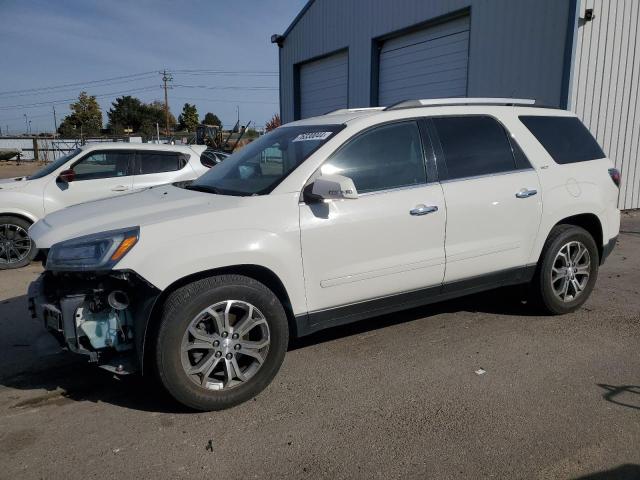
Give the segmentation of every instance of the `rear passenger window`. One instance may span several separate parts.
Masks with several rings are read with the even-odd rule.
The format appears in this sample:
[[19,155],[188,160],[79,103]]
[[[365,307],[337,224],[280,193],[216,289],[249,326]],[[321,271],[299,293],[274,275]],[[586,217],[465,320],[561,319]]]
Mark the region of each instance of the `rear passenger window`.
[[363,133],[348,143],[321,167],[321,173],[326,174],[337,174],[346,176],[352,179],[359,193],[369,192],[426,183],[425,166],[419,129],[415,122],[403,122],[378,127]]
[[605,154],[589,131],[577,117],[538,116],[519,116],[520,119],[547,151],[556,163],[565,164],[605,158]]
[[441,117],[432,119],[435,125],[443,152],[445,163],[445,172],[440,171],[442,179],[453,179],[506,172],[526,167],[528,163],[523,155],[519,159],[522,165],[516,166],[511,144],[504,127],[493,118],[484,116],[470,116],[468,117]]
[[188,156],[179,153],[167,152],[140,152],[138,155],[138,174],[147,174],[169,172],[179,170],[185,166],[188,160]]

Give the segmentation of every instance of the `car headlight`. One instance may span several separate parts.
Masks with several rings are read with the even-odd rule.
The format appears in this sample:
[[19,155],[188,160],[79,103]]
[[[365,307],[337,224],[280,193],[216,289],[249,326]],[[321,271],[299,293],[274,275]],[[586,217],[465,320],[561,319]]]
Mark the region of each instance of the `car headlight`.
[[48,270],[109,270],[132,249],[139,239],[139,227],[132,227],[123,229],[102,232],[72,239],[54,244],[49,251],[46,266]]

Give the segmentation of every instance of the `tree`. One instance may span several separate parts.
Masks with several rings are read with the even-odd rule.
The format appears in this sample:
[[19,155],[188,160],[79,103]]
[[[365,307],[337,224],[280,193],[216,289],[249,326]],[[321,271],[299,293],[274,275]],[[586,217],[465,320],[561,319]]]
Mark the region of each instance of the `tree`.
[[277,128],[282,125],[281,124],[281,119],[279,114],[274,114],[272,118],[266,123],[265,127],[265,131],[268,132]]
[[182,113],[178,118],[178,122],[180,130],[186,130],[189,132],[195,131],[196,128],[199,123],[199,118],[196,106],[185,102]]
[[102,113],[95,96],[91,96],[83,91],[79,94],[78,101],[70,104],[71,114],[64,118],[58,130],[59,133],[64,136],[76,136],[81,134],[85,136],[99,135],[102,127]]
[[203,122],[203,123],[207,125],[218,126],[222,127],[222,123],[218,116],[210,112],[207,112],[205,116]]
[[[164,109],[164,104],[158,101],[154,101],[148,104],[143,103],[137,98],[129,96],[118,97],[112,104],[112,107],[107,114],[109,119],[108,128],[116,135],[122,134],[125,128],[131,128],[133,132],[142,134],[147,137],[156,135],[156,122],[163,127],[165,122]],[[170,128],[176,125],[175,117],[169,112],[169,124]]]
[[[155,136],[157,132],[156,124],[159,124],[161,130],[165,123],[164,103],[156,100],[148,104],[143,104],[143,117],[139,132],[146,136]],[[175,127],[176,123],[175,117],[169,111],[169,128],[171,129]]]
[[108,119],[108,127],[112,133],[118,135],[122,134],[125,128],[130,128],[135,132],[139,131],[143,116],[143,103],[137,98],[130,96],[123,96],[115,99],[111,107],[107,113]]

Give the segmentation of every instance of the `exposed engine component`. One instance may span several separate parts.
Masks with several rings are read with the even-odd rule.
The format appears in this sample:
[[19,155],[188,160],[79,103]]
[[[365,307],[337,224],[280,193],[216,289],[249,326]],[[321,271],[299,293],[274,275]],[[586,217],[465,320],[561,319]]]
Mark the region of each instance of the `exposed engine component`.
[[108,304],[115,310],[119,311],[127,309],[129,305],[129,300],[128,296],[124,291],[118,290],[114,290],[108,295],[107,300]]
[[87,301],[76,310],[75,318],[78,335],[86,337],[93,349],[97,350],[108,347],[112,347],[117,351],[124,351],[133,348],[133,318],[127,309],[129,305],[128,295],[122,290],[114,290],[108,294],[105,303],[104,298],[97,295]]

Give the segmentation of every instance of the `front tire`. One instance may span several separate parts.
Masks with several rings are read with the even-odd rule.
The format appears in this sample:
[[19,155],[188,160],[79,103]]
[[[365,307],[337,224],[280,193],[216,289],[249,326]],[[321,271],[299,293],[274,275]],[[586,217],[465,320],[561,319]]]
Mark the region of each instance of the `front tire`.
[[275,294],[261,283],[248,277],[237,275],[220,275],[197,281],[180,288],[168,296],[163,308],[156,343],[156,365],[161,382],[171,395],[182,404],[194,409],[204,411],[225,409],[242,403],[256,396],[272,381],[282,364],[288,344],[288,324],[284,309]]
[[34,243],[28,235],[28,230],[31,225],[31,223],[21,218],[12,216],[0,216],[0,270],[21,268],[29,264],[37,254],[37,249]]
[[599,261],[599,253],[594,239],[587,231],[580,227],[572,225],[558,225],[552,229],[545,244],[533,283],[534,291],[538,305],[547,313],[558,315],[572,312],[584,304],[594,288],[598,273]]

